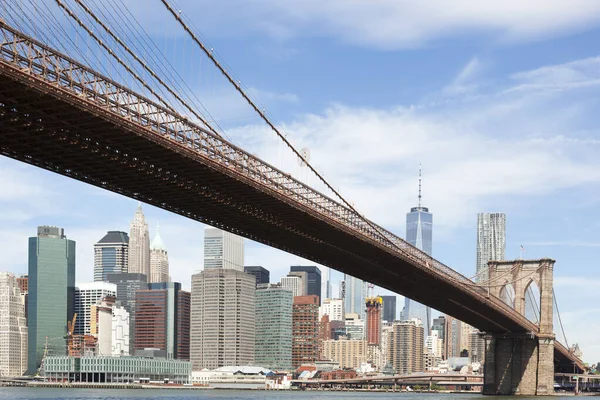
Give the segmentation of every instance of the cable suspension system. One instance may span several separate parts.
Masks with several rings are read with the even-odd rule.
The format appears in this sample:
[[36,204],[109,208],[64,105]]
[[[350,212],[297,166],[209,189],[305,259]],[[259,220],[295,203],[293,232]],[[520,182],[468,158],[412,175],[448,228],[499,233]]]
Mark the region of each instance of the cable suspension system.
[[[118,37],[113,33],[111,29],[100,20],[93,11],[89,8],[80,0],[74,0],[83,10],[95,20],[98,25],[99,25],[129,54],[154,78],[190,112],[204,124],[210,131],[219,136],[219,133],[200,115],[183,99],[174,91],[141,59]],[[60,4],[62,0],[55,0]],[[72,17],[73,14],[69,13]]]

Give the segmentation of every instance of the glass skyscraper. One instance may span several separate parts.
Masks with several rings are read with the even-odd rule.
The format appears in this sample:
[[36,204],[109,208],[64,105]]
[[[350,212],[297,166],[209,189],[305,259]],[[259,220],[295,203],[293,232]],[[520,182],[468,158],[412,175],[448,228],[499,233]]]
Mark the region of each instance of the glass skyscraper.
[[75,276],[75,242],[67,239],[62,228],[44,226],[40,226],[36,237],[29,238],[28,284],[28,374],[35,374],[40,366],[43,357],[46,344],[48,344],[48,355],[66,355],[66,347],[67,321],[72,321],[74,310]]
[[367,284],[360,279],[347,275],[345,284],[346,286],[344,302],[345,300],[345,310],[346,314],[355,313],[359,315],[362,320],[364,320],[366,316],[366,307],[365,303],[366,299],[366,290]]
[[[432,227],[433,217],[428,208],[421,206],[421,169],[419,169],[419,185],[418,206],[412,208],[406,217],[406,240],[412,245],[430,255],[432,254]],[[403,318],[405,320],[416,318],[420,319],[423,325],[425,332],[425,337],[429,334],[431,327],[431,308],[426,306],[408,298],[405,298],[405,302]]]
[[503,213],[479,213],[477,224],[477,239],[476,282],[485,282],[488,278],[488,260],[500,261],[505,259],[506,241],[506,215]]
[[107,281],[107,274],[122,273],[127,272],[128,266],[128,256],[129,238],[127,233],[118,231],[109,231],[101,240],[94,245],[94,281]]
[[292,369],[292,312],[293,296],[291,291],[275,286],[256,290],[256,323],[255,346],[255,364],[265,368],[279,370],[288,370]]

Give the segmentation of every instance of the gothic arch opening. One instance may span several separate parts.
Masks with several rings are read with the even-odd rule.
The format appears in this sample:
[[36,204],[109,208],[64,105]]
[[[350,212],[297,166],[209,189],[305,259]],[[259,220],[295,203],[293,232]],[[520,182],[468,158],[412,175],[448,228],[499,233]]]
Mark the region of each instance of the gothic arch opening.
[[540,320],[540,289],[537,283],[532,279],[527,285],[524,292],[524,303],[525,315],[527,319],[534,323],[539,324]]
[[501,288],[500,295],[501,300],[514,309],[515,307],[515,291],[514,287],[512,283],[507,283]]

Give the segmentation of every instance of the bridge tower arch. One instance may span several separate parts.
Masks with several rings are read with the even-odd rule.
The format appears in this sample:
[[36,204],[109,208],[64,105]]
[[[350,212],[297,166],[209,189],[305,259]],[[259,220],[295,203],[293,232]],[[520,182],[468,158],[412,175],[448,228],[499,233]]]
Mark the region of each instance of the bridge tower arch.
[[553,270],[555,261],[550,259],[530,260],[520,260],[508,261],[492,261],[488,262],[489,278],[482,286],[486,287],[490,295],[502,300],[505,305],[508,291],[514,290],[513,308],[526,319],[526,303],[528,287],[534,282],[540,291],[539,324],[529,332],[516,333],[490,332],[486,333],[486,355],[484,367],[484,384],[483,393],[487,395],[549,395],[553,394],[554,374],[554,343],[555,337],[553,331]]

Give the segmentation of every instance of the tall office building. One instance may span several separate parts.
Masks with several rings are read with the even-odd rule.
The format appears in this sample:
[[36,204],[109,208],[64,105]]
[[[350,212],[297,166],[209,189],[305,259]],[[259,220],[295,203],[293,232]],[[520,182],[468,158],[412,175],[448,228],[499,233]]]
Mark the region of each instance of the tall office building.
[[306,295],[304,280],[301,276],[287,276],[281,278],[280,283],[282,288],[286,289],[291,291],[294,297],[298,296],[302,296]]
[[290,370],[292,367],[292,309],[293,297],[291,291],[282,288],[277,286],[272,286],[256,290],[256,323],[255,346],[255,364],[261,367],[273,370]]
[[152,348],[165,351],[168,358],[189,360],[190,336],[190,293],[181,290],[181,284],[177,282],[163,282],[161,283],[149,283],[147,290],[138,290],[136,294],[135,343],[135,350],[141,350]]
[[157,224],[156,234],[150,246],[150,270],[149,283],[157,283],[168,282],[170,281],[169,272],[169,262],[167,249],[160,235],[160,229]]
[[94,281],[107,281],[107,274],[116,273],[122,273],[127,272],[128,268],[129,242],[129,237],[125,232],[115,231],[108,231],[107,234],[94,245]]
[[116,284],[117,290],[117,299],[122,305],[129,315],[129,347],[130,355],[134,355],[135,333],[135,321],[136,299],[136,292],[139,290],[147,290],[147,279],[146,275],[138,273],[123,273],[121,274],[108,274],[107,277],[108,282]]
[[424,331],[421,321],[417,319],[411,319],[413,320],[396,322],[393,325],[393,330],[390,342],[390,353],[387,359],[391,360],[393,367],[397,374],[402,375],[407,375],[424,371],[423,357],[424,343]]
[[366,316],[364,304],[365,304],[367,283],[357,278],[350,276],[346,276],[345,285],[345,296],[344,300],[346,313],[357,313],[363,321]]
[[446,348],[446,316],[439,316],[438,318],[434,318],[433,321],[431,330],[430,334],[437,331],[437,336],[443,343],[443,347],[441,355],[442,359],[447,359]]
[[321,299],[321,303],[323,303],[324,299],[332,298],[333,296],[331,288],[331,269],[325,266],[323,272],[322,276]]
[[28,277],[29,294],[28,299],[28,374],[35,374],[41,363],[47,341],[49,355],[66,355],[66,346],[67,322],[72,320],[74,312],[73,308],[75,288],[75,241],[67,239],[62,228],[46,226],[39,226],[37,236],[29,238]]
[[345,319],[344,304],[342,299],[332,299],[326,298],[328,299],[323,300],[322,305],[320,309],[320,319],[324,315],[329,315],[329,321],[344,321]]
[[316,295],[294,296],[292,318],[293,322],[292,331],[292,364],[293,368],[297,368],[303,364],[308,363],[313,363],[319,359],[319,297]]
[[190,352],[193,370],[214,369],[226,366],[249,365],[254,363],[255,355],[255,303],[256,281],[255,276],[230,268],[210,268],[192,276],[191,307],[191,347]]
[[138,206],[130,225],[128,264],[128,268],[127,272],[132,273],[140,273],[145,275],[148,279],[150,275],[150,242],[148,226],[140,203]]
[[[432,229],[433,217],[428,208],[421,205],[422,194],[421,189],[421,167],[419,167],[419,179],[418,206],[412,208],[406,217],[406,238],[407,242],[431,256],[432,254]],[[431,328],[431,308],[408,298],[405,298],[405,302],[403,320],[409,320],[415,318],[422,320],[424,331],[429,332]]]
[[383,300],[383,315],[382,319],[385,321],[390,323],[396,321],[396,300],[397,300],[396,296],[380,296]]
[[365,340],[365,319],[360,318],[360,315],[355,313],[346,313],[345,317],[345,321],[346,335],[349,339],[356,340]]
[[379,345],[381,340],[382,315],[383,301],[382,297],[371,297],[366,299],[366,340],[369,345]]
[[90,334],[91,314],[91,307],[102,301],[104,298],[109,296],[116,297],[117,288],[115,284],[106,282],[90,282],[77,284],[75,290],[74,311],[77,315],[74,332],[77,335],[83,335]]
[[214,269],[218,268],[225,269],[231,269],[244,272],[244,247],[243,238],[234,234],[215,228],[205,228],[204,239],[204,269]]
[[307,295],[308,293],[309,282],[308,273],[304,271],[290,271],[287,276],[292,277],[296,276],[301,278],[301,280],[303,287],[301,291],[302,293],[299,295]]
[[28,333],[25,316],[24,299],[21,295],[21,291],[17,279],[12,273],[0,272],[0,376],[20,376],[27,370],[27,337]]
[[319,297],[319,302],[321,299],[321,272],[318,267],[314,266],[290,266],[290,273],[297,272],[306,272],[308,279],[306,295],[315,295]]
[[268,284],[270,281],[270,272],[266,269],[261,266],[245,266],[244,268],[244,272],[245,272],[254,276],[255,276],[257,285],[262,284]]
[[506,245],[506,215],[503,213],[479,213],[477,224],[477,239],[476,282],[485,282],[488,278],[488,267],[487,263],[491,260],[498,261],[505,259]]
[[361,368],[361,364],[366,363],[368,358],[368,343],[364,340],[350,340],[346,338],[342,338],[339,340],[327,340],[323,342],[323,358],[329,360],[339,363],[340,368],[347,369],[345,368],[356,369]]

